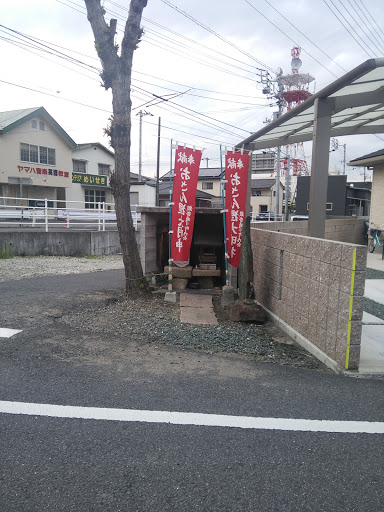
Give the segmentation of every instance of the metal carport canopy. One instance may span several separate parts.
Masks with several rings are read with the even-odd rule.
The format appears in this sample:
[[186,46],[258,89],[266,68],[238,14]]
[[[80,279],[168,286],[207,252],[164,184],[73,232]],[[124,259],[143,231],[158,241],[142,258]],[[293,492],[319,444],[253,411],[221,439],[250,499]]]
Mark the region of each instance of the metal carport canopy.
[[330,137],[367,134],[384,133],[384,58],[379,58],[366,61],[312,96],[302,103],[242,141],[236,147],[251,150],[264,149],[313,140],[310,196],[309,225],[309,235],[323,238],[325,231],[325,215],[328,175]]

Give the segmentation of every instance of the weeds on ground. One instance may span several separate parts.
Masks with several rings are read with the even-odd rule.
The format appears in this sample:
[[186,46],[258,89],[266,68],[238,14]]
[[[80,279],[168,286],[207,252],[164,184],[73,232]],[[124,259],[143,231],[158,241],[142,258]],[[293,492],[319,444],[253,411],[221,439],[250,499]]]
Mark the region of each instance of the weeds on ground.
[[9,259],[13,257],[10,247],[2,247],[4,248],[0,248],[0,259]]

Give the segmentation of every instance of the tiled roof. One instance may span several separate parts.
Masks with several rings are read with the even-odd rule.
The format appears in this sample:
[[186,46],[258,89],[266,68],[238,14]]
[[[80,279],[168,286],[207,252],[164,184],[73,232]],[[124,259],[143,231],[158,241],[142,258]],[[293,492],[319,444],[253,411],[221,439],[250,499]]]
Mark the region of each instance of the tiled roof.
[[268,189],[272,187],[276,182],[276,179],[272,178],[274,179],[252,179],[251,182],[251,188],[254,189]]

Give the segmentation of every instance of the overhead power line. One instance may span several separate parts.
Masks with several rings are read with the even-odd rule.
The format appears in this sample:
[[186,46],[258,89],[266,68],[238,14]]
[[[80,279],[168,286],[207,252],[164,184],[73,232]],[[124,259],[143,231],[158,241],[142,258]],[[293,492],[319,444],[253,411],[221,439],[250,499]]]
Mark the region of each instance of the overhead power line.
[[359,27],[363,33],[364,38],[366,38],[376,47],[379,52],[383,52],[383,47],[377,44],[376,45],[375,39],[370,36],[374,36],[374,32],[368,26],[365,19],[358,13],[355,7],[350,0],[347,0],[352,9],[357,16],[357,19],[355,16],[343,3],[342,0],[340,2],[355,24],[355,27]]
[[[223,131],[223,125],[228,126],[237,130],[249,133],[249,131],[233,125],[212,117],[205,114],[176,103],[170,102],[174,104],[173,108],[178,110],[190,112],[195,115],[200,116],[200,121],[201,123],[201,118],[205,118],[216,123],[216,127],[212,122],[209,123],[217,129],[219,123],[221,131]],[[72,59],[66,54],[62,52],[59,52],[61,58],[63,58],[74,64],[79,65],[83,65],[88,66],[83,62],[76,59]],[[27,36],[12,29],[9,30],[16,33],[22,37],[26,36],[29,45],[30,41],[36,42],[35,39],[30,36]],[[139,87],[135,86],[135,88],[142,91],[147,94],[151,98],[150,102],[153,102],[155,95],[146,90]],[[52,48],[47,44],[43,44],[43,51],[46,52],[51,53]],[[94,66],[90,66],[90,70],[99,74],[101,70],[100,70]],[[178,94],[183,94],[183,91],[174,91]],[[232,135],[239,136],[239,134],[235,134],[232,132],[229,133]],[[143,106],[149,104],[148,100]]]
[[[340,18],[327,2],[327,0],[323,0],[324,2],[332,13],[335,16],[345,29],[360,47],[371,59],[373,53],[369,53],[366,48],[365,49],[362,45],[354,35],[353,32],[354,30],[344,16],[336,6],[332,0],[329,0],[335,8],[339,13],[341,17]],[[342,18],[346,21],[353,31],[349,30],[349,29],[341,19]],[[369,49],[368,45],[363,41],[363,42],[367,47]],[[356,36],[358,36],[361,40],[361,38],[356,32]]]
[[[253,69],[253,71],[258,70],[254,65],[240,60],[232,56],[226,54],[210,47],[185,35],[186,34],[181,34],[144,16],[143,15],[142,20],[155,26],[160,28],[165,31],[170,33],[183,40],[188,41],[195,45],[206,49],[211,52],[222,56],[228,59],[247,66]],[[108,0],[108,4],[113,5],[127,12],[129,11],[128,7],[122,5],[110,0]],[[159,37],[162,37],[172,41],[173,39],[153,30],[148,28],[149,27],[144,26],[146,31],[150,31],[154,33]],[[111,12],[110,10],[107,11]]]
[[[45,43],[41,46],[45,48],[45,53],[56,56],[56,51],[53,47],[57,47],[64,50],[81,55],[88,58],[98,60],[98,59],[62,46],[37,38],[33,37],[0,24],[5,30],[0,30],[0,32],[7,33],[6,30],[16,35],[16,40],[14,40],[0,36],[0,39],[11,44],[13,44],[27,51],[26,46],[41,51],[44,49],[35,44]],[[195,87],[195,86],[183,84],[162,79],[153,75],[134,70],[134,73],[142,74],[146,76],[191,89],[223,95],[254,99],[254,96],[249,96],[232,93],[228,93]],[[81,63],[85,69],[90,69],[100,75],[101,69],[95,66],[91,66],[79,60],[73,61],[73,58],[67,54],[60,52],[61,58],[75,64]],[[218,101],[225,101],[235,103],[239,103],[246,104],[243,102],[239,102],[232,100],[227,100],[199,95],[188,92],[186,94],[193,96],[211,99]],[[156,85],[149,82],[141,81],[137,79],[132,80],[144,83],[150,85]],[[172,89],[157,85],[156,86],[176,92],[182,92]],[[36,55],[40,55],[34,52],[30,52]],[[28,41],[22,39],[27,37]],[[55,62],[49,59],[47,59],[48,61]],[[89,77],[89,75],[83,75]]]
[[[288,23],[314,46],[330,60],[334,63],[342,70],[346,73],[348,71],[344,68],[336,61],[325,52],[314,42],[305,34],[293,23],[275,7],[267,0],[263,0],[274,10]],[[305,49],[304,49],[300,46],[302,50],[306,53],[307,53]],[[269,19],[268,21],[272,23]],[[285,35],[288,37],[287,33]]]
[[[331,74],[335,77],[338,78],[338,76],[334,73],[311,54],[289,36],[277,25],[268,18],[258,9],[248,0],[244,0],[251,8],[257,12],[270,23],[285,36],[293,42],[296,46],[300,46],[303,52],[305,52],[311,58],[314,60]],[[164,1],[166,0],[161,0]]]
[[110,110],[102,109],[102,108],[90,105],[74,100],[67,99],[57,95],[45,92],[29,87],[2,80],[0,80],[0,82],[9,85],[27,90],[48,96],[53,97],[56,99],[80,105],[85,107],[90,108],[111,114],[112,113]]
[[238,51],[245,55],[252,60],[256,62],[264,68],[274,73],[275,71],[270,67],[247,52],[246,52],[236,45],[229,40],[223,37],[223,36],[193,17],[189,14],[174,5],[168,0],[161,0],[162,2],[178,12],[189,19],[200,27],[214,35],[222,41],[234,48]]
[[363,1],[364,0],[360,0],[360,2],[362,6],[375,25],[377,30],[376,31],[376,32],[380,37],[383,41],[384,40],[382,36],[380,35],[383,34],[384,36],[383,28],[378,25],[375,19],[365,5]]
[[[151,38],[146,35],[146,31],[144,29],[143,42],[162,49],[171,53],[179,55],[183,52],[180,48],[180,44],[170,38],[165,38],[172,44],[176,44],[176,49],[166,45],[162,42],[157,41],[156,45]],[[188,52],[188,59],[217,70],[233,76],[237,76],[240,78],[254,82],[255,78],[239,74],[227,69],[225,69],[209,62],[193,57]],[[60,0],[55,0],[64,5],[81,13],[86,17],[86,11],[73,8],[72,5],[83,8],[71,0],[66,0],[67,3],[63,2]],[[117,19],[126,20],[120,14],[108,9],[107,13]],[[258,69],[253,66],[253,70],[245,70],[246,73],[255,73]],[[237,68],[239,67],[228,62],[224,64],[230,67]],[[124,26],[119,23],[117,25],[124,33]],[[210,51],[221,54],[228,58],[228,57],[214,50],[210,49]],[[123,6],[118,6],[122,9],[129,10]],[[166,37],[156,34],[157,37]],[[114,1],[112,5],[118,5]],[[207,57],[211,59],[215,58],[211,56]],[[154,34],[155,31],[151,30]],[[249,66],[249,64],[243,64]],[[215,61],[217,61],[216,57]]]

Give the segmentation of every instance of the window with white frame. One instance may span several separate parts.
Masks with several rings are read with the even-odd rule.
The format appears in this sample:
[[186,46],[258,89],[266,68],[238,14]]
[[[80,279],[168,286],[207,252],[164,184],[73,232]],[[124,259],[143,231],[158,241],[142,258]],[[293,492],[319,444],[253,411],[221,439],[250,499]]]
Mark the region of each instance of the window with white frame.
[[56,166],[56,150],[53,148],[49,148],[41,146],[33,145],[25,143],[20,143],[20,157],[21,161],[26,162],[46,164]]
[[205,190],[212,190],[213,188],[213,182],[203,182],[202,185],[202,189]]
[[110,166],[106,164],[103,164],[99,163],[98,166],[98,173],[99,175],[108,176],[110,171]]
[[252,196],[260,197],[261,195],[261,190],[252,190]]
[[105,202],[106,198],[105,190],[93,189],[85,189],[85,208],[88,209],[97,209],[99,204]]
[[86,161],[84,160],[76,160],[74,159],[72,160],[73,164],[73,172],[84,173],[86,173]]

